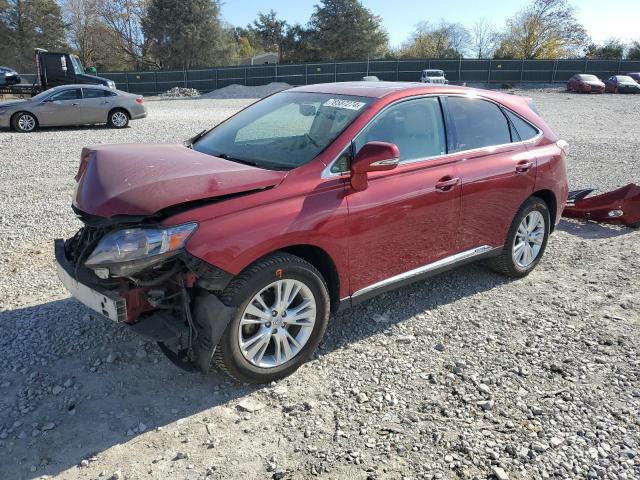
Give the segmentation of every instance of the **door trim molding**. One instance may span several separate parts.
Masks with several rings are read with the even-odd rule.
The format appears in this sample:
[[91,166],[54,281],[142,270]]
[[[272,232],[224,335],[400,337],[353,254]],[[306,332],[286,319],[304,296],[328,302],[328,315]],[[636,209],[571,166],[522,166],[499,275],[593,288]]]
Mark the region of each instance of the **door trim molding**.
[[483,245],[441,259],[423,266],[402,273],[380,281],[363,288],[353,293],[351,297],[353,303],[358,303],[374,296],[380,293],[411,283],[470,261],[485,257],[496,256],[502,248],[502,246],[494,247],[487,245]]

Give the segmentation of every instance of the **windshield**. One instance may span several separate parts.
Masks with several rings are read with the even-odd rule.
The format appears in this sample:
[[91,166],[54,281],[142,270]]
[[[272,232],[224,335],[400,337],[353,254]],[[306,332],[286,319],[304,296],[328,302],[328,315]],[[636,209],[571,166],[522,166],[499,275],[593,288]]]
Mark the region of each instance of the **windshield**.
[[84,73],[84,70],[82,65],[78,57],[74,55],[70,55],[71,61],[76,75]]
[[433,71],[427,71],[426,74],[429,77],[440,77],[444,76],[444,72],[442,71],[437,70]]
[[281,92],[256,103],[245,109],[218,126],[193,144],[192,148],[196,151],[219,157],[268,169],[278,169],[289,170],[308,163],[320,153],[350,124],[371,104],[372,98],[331,94],[296,92]]
[[616,76],[617,80],[622,83],[636,83],[631,77],[627,76]]
[[53,89],[49,89],[42,92],[32,97],[31,100],[38,101],[42,100],[46,98],[56,92],[58,90]]
[[599,81],[599,79],[594,75],[579,75],[579,78],[584,81]]

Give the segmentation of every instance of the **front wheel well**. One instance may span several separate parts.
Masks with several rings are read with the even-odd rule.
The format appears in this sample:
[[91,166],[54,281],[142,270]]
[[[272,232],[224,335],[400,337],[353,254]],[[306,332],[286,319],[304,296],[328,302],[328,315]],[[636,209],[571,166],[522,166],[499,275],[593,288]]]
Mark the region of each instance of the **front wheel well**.
[[329,292],[331,311],[335,312],[338,308],[340,301],[340,288],[339,277],[336,265],[330,255],[324,250],[316,246],[304,244],[302,245],[295,245],[280,249],[280,251],[294,255],[312,264],[322,275],[327,285]]
[[539,198],[545,202],[549,210],[550,218],[551,219],[550,232],[553,232],[555,228],[556,217],[557,213],[557,200],[554,193],[550,190],[543,189],[545,190],[540,190],[533,193],[532,196]]

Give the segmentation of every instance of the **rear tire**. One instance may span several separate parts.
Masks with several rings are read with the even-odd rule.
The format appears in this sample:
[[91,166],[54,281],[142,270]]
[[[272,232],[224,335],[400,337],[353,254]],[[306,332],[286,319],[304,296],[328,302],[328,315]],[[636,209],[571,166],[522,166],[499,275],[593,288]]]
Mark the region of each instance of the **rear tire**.
[[[236,313],[228,325],[215,350],[214,361],[219,368],[238,381],[256,384],[265,383],[278,380],[289,375],[299,368],[315,351],[326,330],[330,309],[328,289],[320,272],[309,263],[298,257],[283,253],[275,253],[251,265],[229,284],[220,297],[222,302],[236,309]],[[284,299],[280,304],[278,298]]]
[[121,109],[113,109],[109,114],[108,120],[108,124],[110,127],[119,129],[127,127],[130,119],[129,114],[125,110]]
[[12,117],[11,123],[14,130],[21,133],[27,133],[35,131],[38,127],[38,123],[36,117],[32,114],[28,112],[19,112]]
[[506,242],[500,255],[488,261],[489,266],[498,273],[515,278],[520,278],[526,276],[537,266],[545,251],[550,229],[550,216],[548,207],[544,201],[537,197],[530,197],[520,208],[511,225]]

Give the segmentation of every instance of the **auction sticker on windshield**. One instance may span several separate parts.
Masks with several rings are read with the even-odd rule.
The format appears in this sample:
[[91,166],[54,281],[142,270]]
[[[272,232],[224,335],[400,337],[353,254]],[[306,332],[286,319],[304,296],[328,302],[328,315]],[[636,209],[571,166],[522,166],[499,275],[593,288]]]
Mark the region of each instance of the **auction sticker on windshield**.
[[333,98],[326,101],[322,106],[329,107],[340,108],[352,110],[358,110],[362,108],[367,103],[350,100],[342,99],[333,99]]

